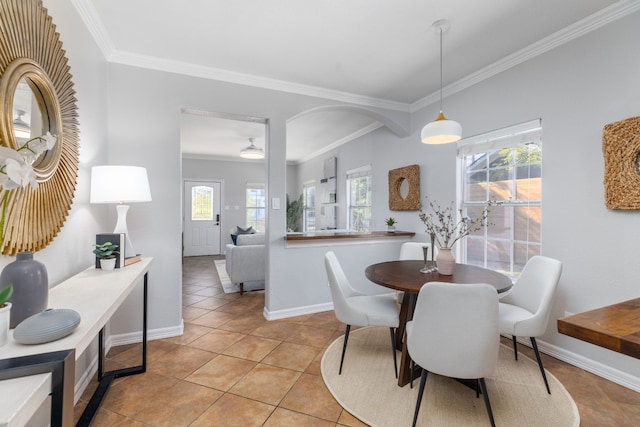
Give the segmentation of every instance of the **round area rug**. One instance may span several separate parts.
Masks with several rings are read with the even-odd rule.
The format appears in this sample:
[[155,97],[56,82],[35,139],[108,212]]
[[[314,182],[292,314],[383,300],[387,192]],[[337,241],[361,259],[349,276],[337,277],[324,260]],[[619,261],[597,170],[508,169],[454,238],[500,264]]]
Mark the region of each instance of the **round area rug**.
[[[411,427],[420,379],[414,380],[414,389],[409,386],[399,387],[393,373],[393,361],[390,349],[388,328],[368,327],[351,331],[341,376],[338,372],[344,337],[339,338],[330,345],[322,358],[321,370],[324,381],[336,400],[350,413],[368,425],[381,427],[400,426]],[[514,361],[513,350],[501,344],[499,354],[498,367],[494,376],[486,378],[488,392],[497,426],[577,427],[580,423],[579,413],[574,401],[560,382],[546,371],[552,395],[547,394],[537,363],[533,360],[521,354]],[[475,391],[452,379],[429,373],[417,425],[422,426],[488,426],[489,420],[482,396],[477,399]]]

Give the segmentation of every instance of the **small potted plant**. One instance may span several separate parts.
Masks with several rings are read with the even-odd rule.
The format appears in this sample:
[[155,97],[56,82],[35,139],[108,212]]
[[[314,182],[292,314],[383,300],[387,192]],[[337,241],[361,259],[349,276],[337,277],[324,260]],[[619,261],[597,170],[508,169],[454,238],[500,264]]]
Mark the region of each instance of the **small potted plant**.
[[102,270],[114,270],[116,262],[116,257],[119,253],[118,249],[118,245],[111,242],[106,242],[102,244],[95,244],[93,252],[100,261],[100,265]]
[[390,217],[384,220],[387,226],[387,231],[390,232],[394,232],[395,230],[395,224],[398,222],[392,217]]
[[12,296],[13,289],[12,285],[9,285],[0,290],[0,347],[5,345],[8,341],[8,336],[10,324],[10,317],[11,303],[8,302],[8,299]]

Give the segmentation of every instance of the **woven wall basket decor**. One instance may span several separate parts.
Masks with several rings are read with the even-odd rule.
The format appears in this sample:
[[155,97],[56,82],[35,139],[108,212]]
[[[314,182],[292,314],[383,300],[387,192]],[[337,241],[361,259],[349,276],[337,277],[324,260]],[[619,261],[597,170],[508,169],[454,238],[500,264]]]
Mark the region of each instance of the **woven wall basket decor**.
[[635,210],[640,209],[640,117],[633,117],[605,125],[603,129],[602,145],[604,160],[604,174],[605,206],[610,209],[620,209]]
[[[391,170],[388,172],[389,189],[389,210],[419,210],[420,206],[420,180],[419,165],[413,165]],[[406,194],[404,194],[401,188],[403,184],[407,186]]]

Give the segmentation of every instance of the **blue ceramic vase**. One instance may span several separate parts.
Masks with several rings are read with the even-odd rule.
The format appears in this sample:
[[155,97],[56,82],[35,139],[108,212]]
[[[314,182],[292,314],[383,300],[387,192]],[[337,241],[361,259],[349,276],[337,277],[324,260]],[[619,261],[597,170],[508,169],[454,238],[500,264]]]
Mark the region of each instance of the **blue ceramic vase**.
[[14,328],[25,319],[41,312],[47,308],[49,291],[47,270],[45,264],[33,259],[33,252],[19,252],[16,256],[16,260],[6,266],[0,274],[0,289],[10,284],[13,284],[13,295],[9,300],[12,304],[10,319],[10,328]]

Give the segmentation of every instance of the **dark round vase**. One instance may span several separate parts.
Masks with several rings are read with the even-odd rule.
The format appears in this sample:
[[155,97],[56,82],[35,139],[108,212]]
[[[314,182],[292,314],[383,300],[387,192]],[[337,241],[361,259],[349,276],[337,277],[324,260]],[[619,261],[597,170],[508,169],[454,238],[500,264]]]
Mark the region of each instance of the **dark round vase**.
[[33,259],[33,252],[19,252],[16,256],[16,260],[6,266],[0,274],[0,289],[10,284],[13,285],[13,295],[9,300],[12,304],[10,319],[10,328],[14,328],[23,320],[46,309],[48,304],[48,295],[49,291],[47,270],[44,264]]

